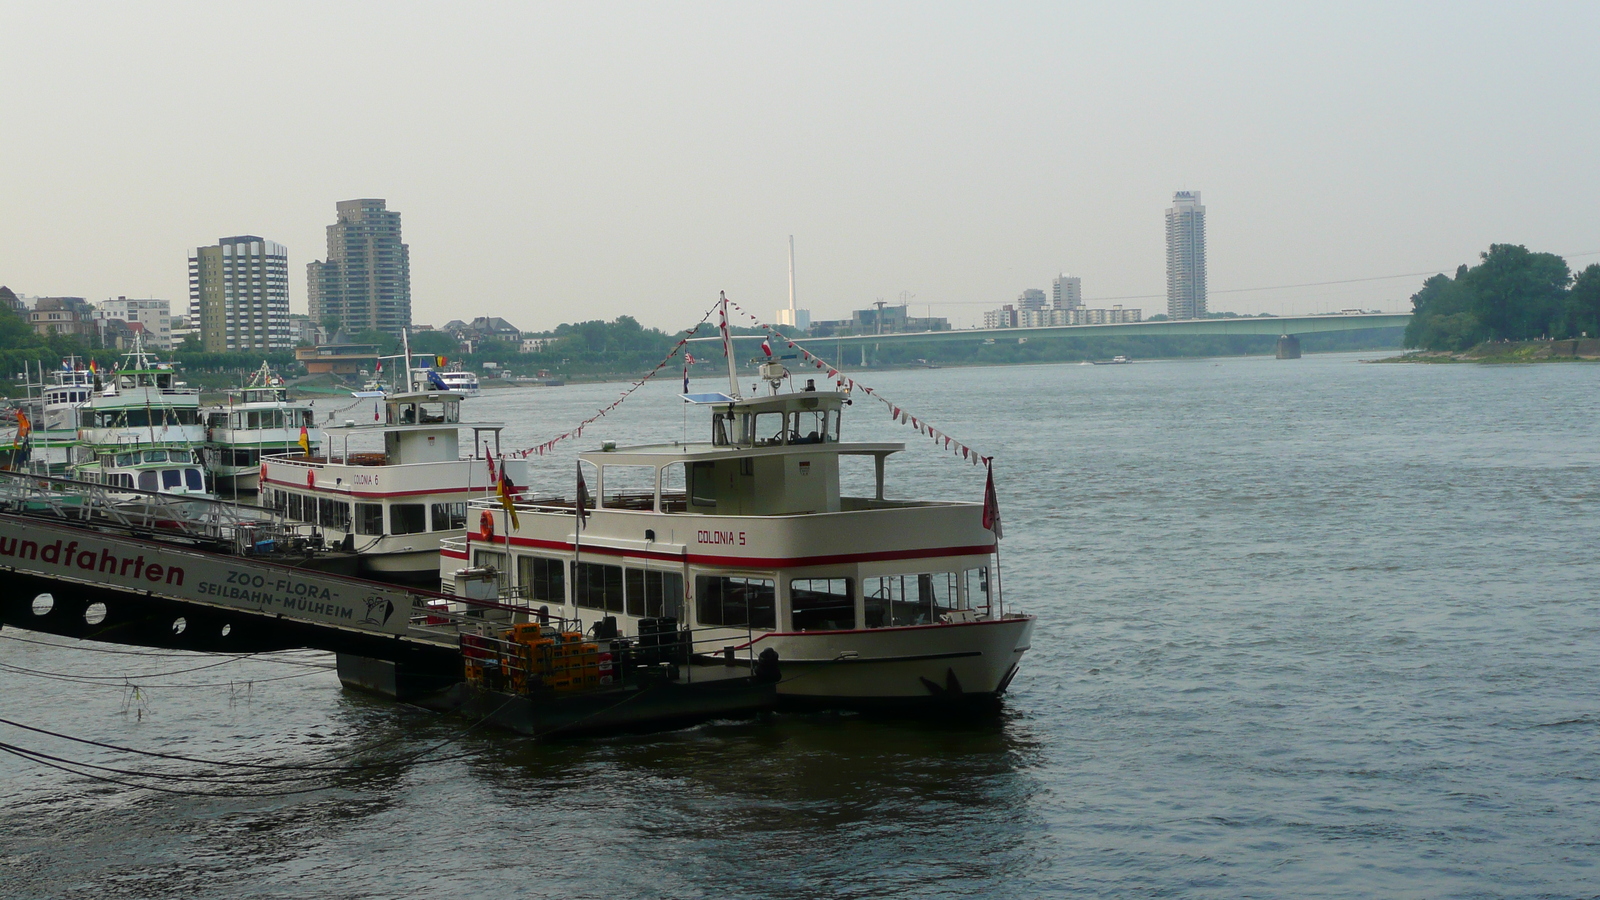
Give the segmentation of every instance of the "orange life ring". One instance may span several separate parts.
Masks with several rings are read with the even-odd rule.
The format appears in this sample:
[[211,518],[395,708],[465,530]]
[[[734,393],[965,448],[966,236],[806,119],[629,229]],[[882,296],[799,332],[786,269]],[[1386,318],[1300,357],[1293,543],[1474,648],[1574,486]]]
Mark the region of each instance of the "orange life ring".
[[486,539],[494,537],[494,517],[491,511],[485,509],[480,516],[480,529]]
[[267,483],[267,465],[264,460],[260,463],[259,476],[259,481],[263,484]]
[[315,489],[317,485],[314,471],[308,469],[307,474],[307,484],[308,488]]

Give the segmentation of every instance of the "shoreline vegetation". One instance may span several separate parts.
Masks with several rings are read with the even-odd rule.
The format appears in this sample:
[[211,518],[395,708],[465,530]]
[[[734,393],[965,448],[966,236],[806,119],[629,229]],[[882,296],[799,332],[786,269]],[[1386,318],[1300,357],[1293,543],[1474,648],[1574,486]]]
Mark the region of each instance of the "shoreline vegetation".
[[1438,350],[1415,350],[1398,356],[1368,360],[1364,362],[1386,363],[1447,364],[1451,363],[1520,364],[1600,361],[1600,338],[1578,338],[1576,339],[1484,342],[1462,351]]

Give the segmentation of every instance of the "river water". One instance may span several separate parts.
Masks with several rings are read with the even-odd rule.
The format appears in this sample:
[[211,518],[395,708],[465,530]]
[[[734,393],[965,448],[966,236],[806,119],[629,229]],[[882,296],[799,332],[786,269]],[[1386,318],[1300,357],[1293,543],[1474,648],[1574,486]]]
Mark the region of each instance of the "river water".
[[[323,653],[298,652],[243,659],[110,648],[7,629],[0,635],[0,718],[110,745],[101,748],[0,724],[0,741],[87,764],[168,773],[170,794],[97,781],[0,754],[0,897],[785,897],[1571,897],[1600,895],[1600,655],[1596,368],[1588,366],[1369,365],[1345,353],[1285,362],[1261,358],[868,373],[868,384],[997,460],[1006,602],[1040,616],[1034,642],[996,723],[917,723],[825,714],[712,724],[665,734],[543,744],[341,691]],[[890,463],[891,494],[981,498],[982,478],[865,400],[847,412],[846,438],[907,440],[912,448]],[[507,445],[525,447],[566,430],[626,385],[487,391],[467,412],[508,421]],[[701,434],[703,421],[685,421],[669,376],[585,432],[582,444]],[[536,481],[570,491],[571,451],[563,446]],[[122,747],[213,761],[140,758]]]

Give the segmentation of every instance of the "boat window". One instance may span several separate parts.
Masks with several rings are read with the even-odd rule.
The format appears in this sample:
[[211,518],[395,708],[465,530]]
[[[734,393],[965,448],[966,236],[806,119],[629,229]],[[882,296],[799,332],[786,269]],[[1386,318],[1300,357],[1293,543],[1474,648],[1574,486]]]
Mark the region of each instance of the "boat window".
[[624,612],[622,566],[573,562],[574,602],[577,606],[614,612]]
[[660,473],[661,512],[684,512],[687,508],[688,463],[676,463],[663,468]]
[[714,414],[712,422],[712,442],[714,446],[726,446],[730,445],[729,432],[733,417],[732,413],[725,414]]
[[601,499],[603,508],[649,511],[654,509],[656,469],[653,465],[607,465],[602,468]]
[[695,461],[690,470],[689,490],[694,506],[715,508],[717,491],[714,478],[715,470],[713,461]]
[[791,443],[811,443],[834,442],[838,440],[837,429],[838,417],[836,412],[828,410],[804,410],[791,413]]
[[164,489],[178,488],[182,486],[183,476],[182,470],[174,469],[168,469],[161,472],[162,480],[162,485]]
[[303,521],[303,496],[289,491],[287,495],[286,514],[288,518],[297,521]]
[[506,562],[506,554],[500,551],[480,550],[475,550],[473,556],[473,563],[476,567],[493,569],[496,573],[499,586],[503,589],[508,583],[509,574]]
[[855,628],[854,579],[846,578],[790,580],[789,591],[792,629],[797,631],[816,630],[838,630]]
[[963,607],[968,609],[979,610],[986,612],[990,610],[990,593],[989,570],[987,566],[967,570],[962,574],[965,581],[965,595]]
[[310,428],[315,424],[314,419],[314,411],[310,409],[299,410],[299,425],[304,428]]
[[754,417],[753,436],[755,446],[779,445],[785,443],[785,416],[782,412],[760,413]]
[[418,404],[420,411],[418,422],[423,423],[444,423],[446,419],[446,404],[438,402],[426,402]]
[[318,521],[322,526],[335,528],[348,531],[350,526],[350,504],[342,500],[327,498],[318,498]]
[[383,505],[376,503],[355,503],[355,517],[356,533],[362,535],[380,535],[384,534],[383,521]]
[[121,485],[130,489],[134,487],[134,478],[132,474],[124,473],[119,476],[119,480]]
[[202,473],[197,469],[190,468],[185,470],[185,477],[186,487],[192,491],[204,491],[204,485]]
[[696,581],[696,616],[700,626],[728,626],[772,630],[776,628],[775,582],[769,579],[715,576],[697,576]]
[[518,560],[519,582],[527,599],[534,601],[545,601],[564,604],[566,602],[564,580],[564,560],[535,556],[520,556]]
[[116,455],[115,459],[118,466],[130,466],[136,464],[138,455],[130,453],[121,453]]
[[863,586],[866,627],[922,625],[937,623],[939,617],[956,608],[957,578],[955,574],[944,572],[870,577],[864,580]]
[[390,534],[397,535],[427,532],[427,507],[423,504],[392,504],[390,508]]
[[148,463],[155,463],[167,461],[167,454],[165,450],[148,450],[143,452],[143,462]]
[[683,594],[682,577],[680,573],[632,568],[626,568],[625,576],[626,611],[628,615],[638,617],[655,617],[668,616],[677,617],[679,602]]
[[464,530],[466,526],[467,515],[465,502],[455,502],[453,503],[435,503],[431,505],[433,531],[445,531]]
[[140,490],[151,491],[155,491],[159,490],[159,476],[157,472],[153,471],[143,471],[138,473],[138,485]]
[[397,404],[392,408],[398,411],[398,424],[414,424],[416,421],[416,404],[412,403]]

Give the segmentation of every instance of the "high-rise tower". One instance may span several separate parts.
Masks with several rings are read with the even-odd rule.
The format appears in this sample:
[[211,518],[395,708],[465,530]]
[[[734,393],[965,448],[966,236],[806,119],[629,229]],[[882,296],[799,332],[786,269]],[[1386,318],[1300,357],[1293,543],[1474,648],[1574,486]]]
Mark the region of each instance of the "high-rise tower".
[[337,202],[337,222],[327,227],[328,260],[308,263],[308,294],[311,320],[320,324],[331,318],[337,318],[341,327],[351,332],[377,330],[396,335],[411,325],[411,301],[409,277],[409,247],[401,241],[400,213],[386,210],[383,199],[363,199]]
[[1168,317],[1174,319],[1204,318],[1207,312],[1204,210],[1200,192],[1181,191],[1174,194],[1174,205],[1166,211]]
[[204,351],[211,352],[292,350],[288,324],[289,302],[286,247],[252,234],[221,238],[218,245],[197,248],[189,253],[190,306],[191,326],[198,330]]
[[1062,273],[1052,282],[1052,307],[1059,309],[1076,309],[1082,307],[1081,284],[1081,278]]

